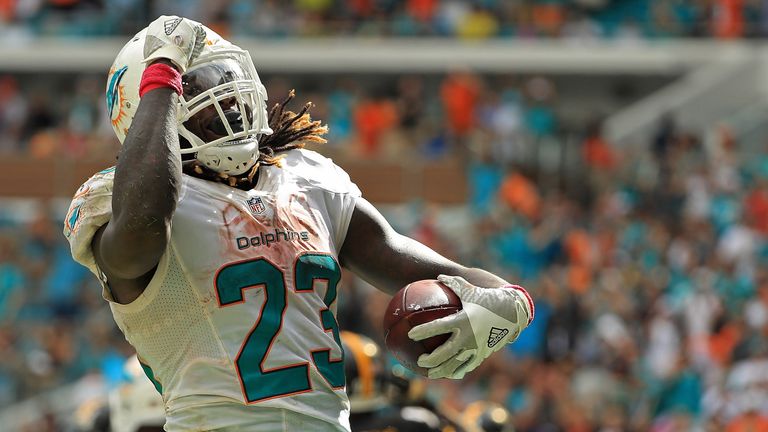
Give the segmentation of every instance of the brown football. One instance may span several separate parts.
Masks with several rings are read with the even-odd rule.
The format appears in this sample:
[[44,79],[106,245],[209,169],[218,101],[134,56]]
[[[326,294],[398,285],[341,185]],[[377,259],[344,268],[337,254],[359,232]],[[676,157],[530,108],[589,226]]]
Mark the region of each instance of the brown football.
[[421,280],[410,284],[399,290],[391,299],[384,317],[385,342],[387,347],[402,365],[421,375],[426,376],[428,370],[417,365],[418,357],[425,353],[430,353],[449,338],[451,334],[442,334],[420,341],[413,341],[407,336],[410,329],[421,324],[456,313],[462,309],[461,302],[457,295],[448,287],[436,280]]

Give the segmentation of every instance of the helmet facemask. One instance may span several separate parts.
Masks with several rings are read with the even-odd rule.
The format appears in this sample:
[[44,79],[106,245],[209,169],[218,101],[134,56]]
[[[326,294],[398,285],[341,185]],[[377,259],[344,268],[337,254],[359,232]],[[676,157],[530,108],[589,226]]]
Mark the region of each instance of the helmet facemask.
[[199,57],[182,78],[183,94],[179,100],[179,134],[189,142],[190,147],[181,149],[182,154],[196,153],[196,159],[211,170],[230,175],[239,175],[248,171],[256,162],[259,156],[258,141],[262,135],[271,134],[266,113],[266,90],[259,79],[248,52],[231,45]]

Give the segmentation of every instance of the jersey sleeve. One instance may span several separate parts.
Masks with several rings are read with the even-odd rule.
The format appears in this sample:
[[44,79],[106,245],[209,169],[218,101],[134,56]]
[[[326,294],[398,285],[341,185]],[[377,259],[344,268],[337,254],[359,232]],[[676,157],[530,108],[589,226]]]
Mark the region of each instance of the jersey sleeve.
[[114,175],[114,166],[96,174],[85,182],[76,192],[71,203],[64,222],[64,235],[69,241],[72,255],[75,260],[86,267],[102,281],[103,277],[96,264],[91,245],[92,240],[97,230],[110,220],[112,212],[112,194]]
[[333,238],[337,251],[340,251],[346,236],[348,227],[353,213],[357,199],[361,197],[362,193],[346,172],[331,160],[313,151],[302,149],[297,149],[288,153],[284,162],[287,169],[293,172],[296,177],[300,177],[302,182],[309,187],[322,193]]
[[325,195],[326,207],[329,212],[330,220],[332,224],[334,232],[334,240],[338,252],[341,248],[345,239],[357,199],[362,195],[357,185],[352,182],[348,174],[329,159],[334,174],[337,178],[337,181],[345,185],[343,191],[339,192],[327,192]]

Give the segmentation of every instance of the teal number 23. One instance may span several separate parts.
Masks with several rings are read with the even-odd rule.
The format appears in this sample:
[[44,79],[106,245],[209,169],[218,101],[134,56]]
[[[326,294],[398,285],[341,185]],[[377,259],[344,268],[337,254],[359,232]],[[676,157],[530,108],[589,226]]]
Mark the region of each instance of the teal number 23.
[[[244,290],[252,288],[263,288],[264,300],[259,317],[244,342],[236,359],[235,364],[247,402],[251,403],[311,391],[308,362],[269,369],[264,368],[264,362],[281,327],[287,304],[287,294],[284,274],[279,268],[264,258],[228,264],[218,271],[214,281],[219,303],[223,307],[244,303]],[[294,270],[295,292],[299,294],[313,292],[314,281],[327,280],[327,289],[324,299],[325,307],[319,311],[320,321],[325,332],[331,331],[337,344],[341,347],[338,325],[329,307],[336,300],[338,284],[341,276],[340,267],[334,258],[328,255],[310,254],[299,255]],[[330,348],[312,350],[311,357],[318,371],[333,388],[342,388],[345,384],[343,359],[337,360],[330,360]]]

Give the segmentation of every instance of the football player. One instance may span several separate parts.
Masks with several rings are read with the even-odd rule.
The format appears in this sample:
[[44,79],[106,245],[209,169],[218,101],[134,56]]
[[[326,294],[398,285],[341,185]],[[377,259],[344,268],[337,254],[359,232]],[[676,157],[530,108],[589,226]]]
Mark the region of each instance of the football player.
[[90,400],[83,404],[74,412],[72,430],[78,432],[162,432],[165,421],[164,403],[161,397],[145,374],[137,356],[133,355],[124,364],[125,381],[107,395]]
[[353,432],[460,432],[461,428],[434,409],[414,403],[408,395],[410,383],[405,379],[394,376],[387,367],[381,348],[370,338],[356,333],[341,331],[341,338],[345,356],[344,365],[347,391],[351,409],[350,421]]
[[334,311],[342,265],[389,294],[412,281],[439,278],[462,299],[462,312],[412,328],[410,337],[417,340],[451,332],[450,340],[419,360],[433,378],[461,378],[502,346],[514,340],[533,318],[533,303],[525,291],[484,270],[466,267],[446,259],[420,243],[396,233],[376,209],[364,198],[345,172],[328,159],[302,148],[306,143],[322,142],[326,128],[309,117],[307,104],[298,114],[287,110],[284,102],[266,111],[267,95],[248,53],[197,22],[174,16],[162,16],[129,40],[116,57],[107,80],[107,107],[121,147],[116,166],[99,172],[79,188],[71,204],[64,228],[75,259],[99,277],[116,323],[137,352],[165,403],[166,430],[349,430],[349,402],[346,395],[341,344]]
[[135,354],[125,362],[125,368],[128,380],[110,393],[108,398],[109,416],[112,432],[162,432],[165,421],[165,413],[163,400],[143,371],[143,367]]

